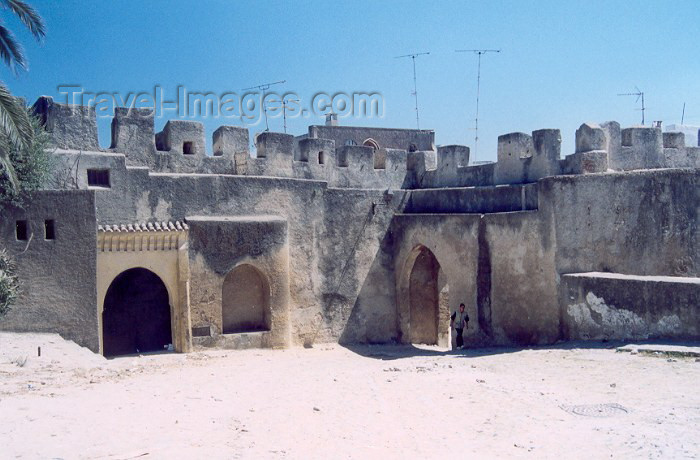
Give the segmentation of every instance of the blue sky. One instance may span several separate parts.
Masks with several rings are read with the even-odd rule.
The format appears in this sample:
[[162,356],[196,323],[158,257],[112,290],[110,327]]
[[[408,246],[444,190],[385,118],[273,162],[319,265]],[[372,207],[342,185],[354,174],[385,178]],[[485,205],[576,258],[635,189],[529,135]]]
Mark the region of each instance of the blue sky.
[[[42,94],[63,98],[56,87],[72,83],[92,92],[152,91],[158,84],[166,95],[175,95],[180,84],[190,91],[228,92],[271,81],[287,80],[279,89],[297,93],[305,102],[316,92],[381,92],[386,109],[382,119],[342,119],[341,124],[415,128],[411,62],[393,56],[426,50],[432,54],[417,59],[421,128],[436,130],[436,143],[473,145],[477,56],[454,53],[455,49],[500,48],[503,52],[483,57],[478,160],[495,160],[497,135],[552,127],[562,129],[563,155],[573,152],[574,130],[584,121],[618,120],[625,127],[642,121],[634,97],[618,97],[617,93],[633,91],[636,85],[645,92],[647,121],[663,120],[665,124],[679,123],[686,102],[685,124],[700,124],[700,3],[696,1],[486,1],[482,2],[338,1],[279,2],[177,1],[45,1],[31,1],[46,20],[48,32],[44,44],[35,44],[17,22],[9,18],[7,23],[24,43],[30,69],[14,77],[7,69],[3,78],[13,92],[32,101]],[[288,132],[303,134],[309,124],[324,123],[321,118],[296,118],[288,122]],[[211,118],[204,119],[208,139],[218,125],[241,123]],[[100,119],[100,143],[109,145],[109,119]],[[270,130],[282,131],[282,118],[271,120]],[[159,130],[168,118],[155,121]],[[265,129],[260,124],[250,132]]]

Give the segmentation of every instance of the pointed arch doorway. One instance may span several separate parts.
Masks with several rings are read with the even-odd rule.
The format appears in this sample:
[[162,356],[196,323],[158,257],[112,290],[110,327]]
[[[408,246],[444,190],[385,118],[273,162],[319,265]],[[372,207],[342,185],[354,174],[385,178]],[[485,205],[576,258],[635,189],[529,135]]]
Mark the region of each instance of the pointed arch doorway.
[[449,316],[449,285],[446,277],[437,259],[431,250],[422,245],[418,245],[410,253],[405,261],[399,282],[399,314],[402,342],[409,343],[437,345],[447,347],[450,341]]

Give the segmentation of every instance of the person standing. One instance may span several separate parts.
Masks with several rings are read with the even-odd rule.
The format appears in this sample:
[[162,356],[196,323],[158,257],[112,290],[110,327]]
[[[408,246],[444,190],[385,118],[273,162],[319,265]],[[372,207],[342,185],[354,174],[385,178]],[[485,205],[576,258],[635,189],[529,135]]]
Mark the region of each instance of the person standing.
[[451,316],[451,327],[455,329],[456,333],[456,340],[457,348],[461,350],[464,346],[463,337],[463,332],[465,328],[468,328],[469,317],[465,310],[465,303],[460,303],[458,313],[456,310]]

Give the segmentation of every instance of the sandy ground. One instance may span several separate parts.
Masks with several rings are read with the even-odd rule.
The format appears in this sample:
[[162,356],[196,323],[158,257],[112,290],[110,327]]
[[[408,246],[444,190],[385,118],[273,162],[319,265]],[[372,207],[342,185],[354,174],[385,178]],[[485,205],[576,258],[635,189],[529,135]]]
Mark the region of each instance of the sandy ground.
[[521,350],[501,349],[446,352],[436,348],[369,346],[350,349],[335,345],[321,345],[311,349],[196,352],[188,355],[164,354],[106,360],[55,335],[0,333],[0,458],[274,458],[698,458],[700,452],[700,363],[694,358],[671,358],[618,353],[602,344],[581,348],[573,346]]

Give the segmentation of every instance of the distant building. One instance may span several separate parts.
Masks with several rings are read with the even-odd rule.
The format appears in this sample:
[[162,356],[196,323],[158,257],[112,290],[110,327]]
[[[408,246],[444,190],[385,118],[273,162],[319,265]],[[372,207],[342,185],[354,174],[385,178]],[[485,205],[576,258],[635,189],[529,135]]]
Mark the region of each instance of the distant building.
[[698,142],[698,133],[700,129],[700,126],[684,125],[671,124],[665,127],[665,132],[681,132],[685,134],[685,145],[689,147],[695,147],[700,145]]

